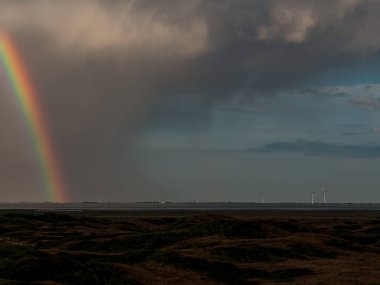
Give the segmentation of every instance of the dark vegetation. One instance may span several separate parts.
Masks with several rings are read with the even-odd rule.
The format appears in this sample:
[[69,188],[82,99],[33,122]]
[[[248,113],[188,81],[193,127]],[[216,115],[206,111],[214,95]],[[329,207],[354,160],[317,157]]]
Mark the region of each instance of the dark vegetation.
[[[317,265],[330,261],[344,259],[363,252],[375,260],[380,256],[380,218],[372,216],[367,218],[347,219],[343,217],[323,219],[305,215],[300,218],[291,218],[284,215],[271,216],[202,214],[174,215],[149,217],[143,216],[132,217],[118,213],[85,212],[65,214],[49,212],[45,213],[29,211],[0,211],[0,284],[273,284],[278,283],[313,284],[311,280],[319,274]],[[360,283],[356,284],[379,284],[378,283]],[[160,274],[161,270],[165,270],[166,274]]]

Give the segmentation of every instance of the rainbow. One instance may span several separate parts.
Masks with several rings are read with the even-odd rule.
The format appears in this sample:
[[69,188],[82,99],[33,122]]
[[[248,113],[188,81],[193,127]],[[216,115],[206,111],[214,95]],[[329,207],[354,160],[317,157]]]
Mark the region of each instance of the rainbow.
[[40,167],[49,201],[54,202],[66,202],[68,199],[64,185],[60,168],[50,135],[37,97],[28,73],[19,52],[9,36],[0,33],[0,66],[4,71],[7,79],[17,100],[33,141],[39,162]]

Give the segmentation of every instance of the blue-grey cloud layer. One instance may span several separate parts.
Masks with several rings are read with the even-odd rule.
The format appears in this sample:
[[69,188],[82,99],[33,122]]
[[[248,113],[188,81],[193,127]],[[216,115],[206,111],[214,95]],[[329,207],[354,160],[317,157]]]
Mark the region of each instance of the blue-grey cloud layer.
[[359,145],[354,145],[338,143],[329,143],[317,141],[313,141],[301,139],[291,142],[287,142],[279,141],[266,144],[258,148],[252,149],[248,149],[248,151],[253,151],[271,153],[279,153],[283,152],[296,153],[302,153],[306,155],[321,156],[344,157],[371,158],[376,158],[380,157],[380,145],[363,144]]

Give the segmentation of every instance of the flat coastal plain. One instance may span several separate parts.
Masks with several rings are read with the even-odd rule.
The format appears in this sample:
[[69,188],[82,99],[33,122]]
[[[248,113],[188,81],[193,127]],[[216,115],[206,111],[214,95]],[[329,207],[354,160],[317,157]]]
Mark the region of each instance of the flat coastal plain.
[[0,210],[0,284],[131,284],[135,285],[142,284],[272,284],[355,284],[380,285],[380,211],[302,211],[280,210],[190,211],[100,211],[90,210],[66,212],[27,210]]

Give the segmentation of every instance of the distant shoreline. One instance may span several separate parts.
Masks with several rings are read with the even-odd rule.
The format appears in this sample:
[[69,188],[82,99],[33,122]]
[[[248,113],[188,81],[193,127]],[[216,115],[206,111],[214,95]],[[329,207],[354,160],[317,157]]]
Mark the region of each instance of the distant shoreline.
[[221,202],[209,203],[205,202],[195,203],[190,202],[184,203],[175,202],[167,203],[146,202],[130,203],[103,203],[93,202],[71,203],[25,203],[0,203],[0,210],[31,210],[64,211],[80,211],[84,210],[107,211],[260,211],[264,210],[279,211],[285,210],[288,211],[380,211],[380,203],[316,203],[312,205],[309,203],[253,203],[249,202],[245,203]]

